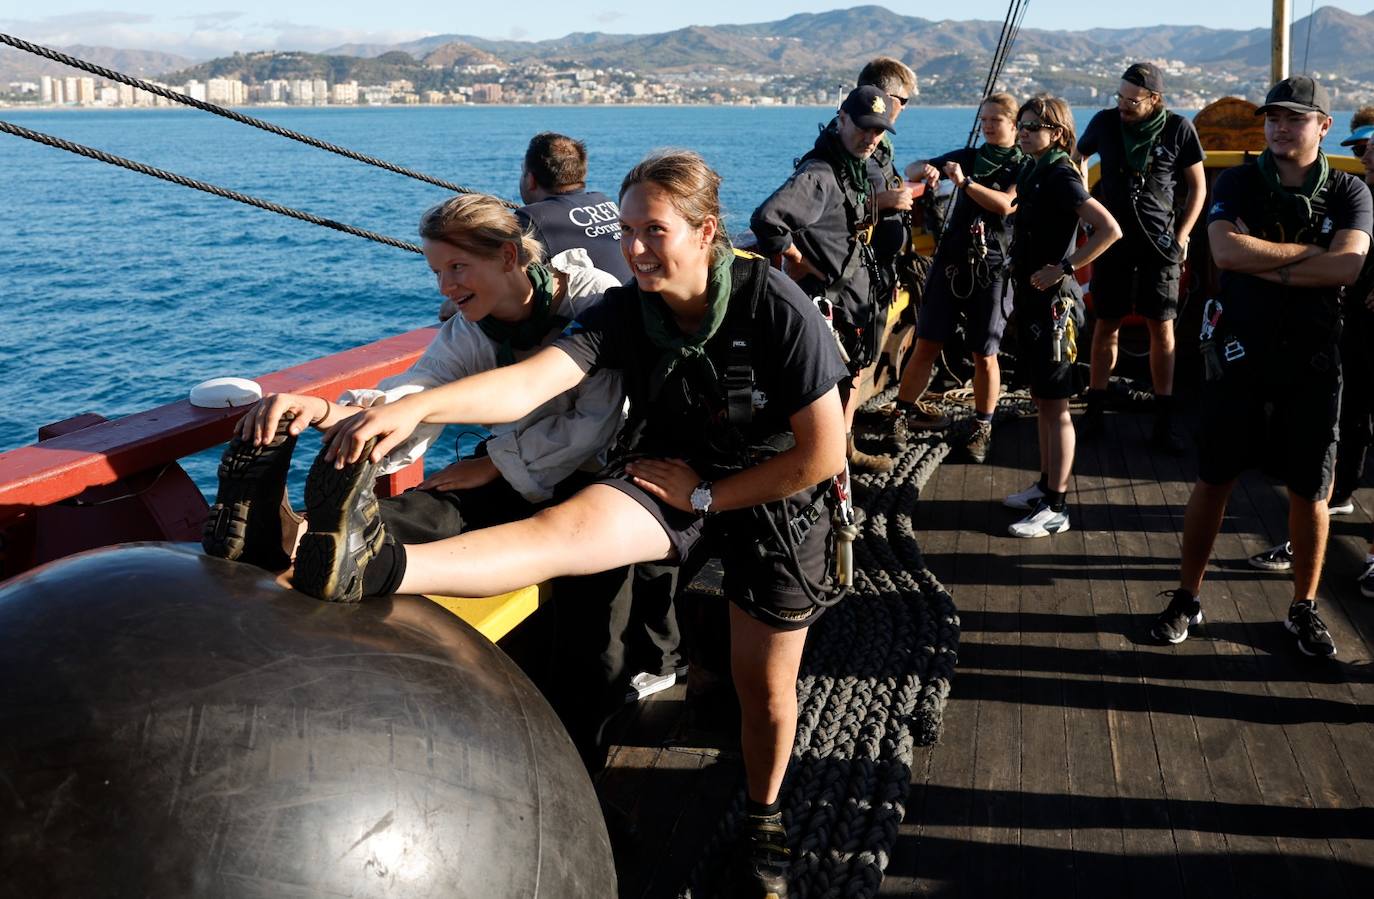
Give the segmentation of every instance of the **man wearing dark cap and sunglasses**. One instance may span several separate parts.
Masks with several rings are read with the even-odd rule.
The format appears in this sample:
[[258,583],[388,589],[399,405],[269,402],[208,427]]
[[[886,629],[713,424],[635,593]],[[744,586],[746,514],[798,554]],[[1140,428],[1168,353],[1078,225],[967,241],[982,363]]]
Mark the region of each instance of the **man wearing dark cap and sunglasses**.
[[1217,178],[1208,215],[1208,237],[1214,262],[1221,273],[1219,294],[1204,308],[1202,346],[1205,375],[1199,474],[1185,513],[1180,582],[1151,632],[1162,641],[1180,643],[1203,618],[1198,590],[1235,481],[1245,469],[1262,465],[1287,483],[1294,594],[1285,623],[1304,655],[1330,658],[1337,647],[1316,610],[1316,595],[1328,531],[1328,502],[1333,484],[1342,372],[1339,348],[1342,293],[1359,275],[1369,247],[1374,208],[1369,190],[1354,176],[1332,169],[1319,146],[1332,125],[1328,92],[1308,76],[1293,76],[1274,85],[1261,108],[1267,148],[1257,160],[1225,171]]
[[[1157,414],[1151,442],[1164,452],[1181,453],[1184,446],[1174,423],[1173,381],[1175,348],[1173,325],[1178,309],[1180,275],[1189,235],[1205,204],[1204,152],[1192,121],[1165,109],[1163,74],[1156,65],[1145,62],[1132,64],[1124,71],[1116,96],[1116,108],[1097,112],[1077,142],[1081,155],[1101,154],[1100,200],[1121,225],[1125,235],[1094,264],[1091,291],[1096,321],[1093,333],[1088,407],[1084,422],[1089,431],[1101,433],[1109,379],[1117,357],[1119,329],[1123,318],[1134,310],[1146,319],[1150,349],[1150,370]],[[1181,186],[1188,199],[1176,213],[1175,193]]]
[[[833,121],[821,132],[813,148],[799,162],[791,177],[756,209],[750,221],[760,254],[783,256],[783,269],[812,297],[833,306],[834,320],[852,377],[842,384],[846,427],[851,431],[862,371],[876,359],[886,308],[886,298],[877,296],[877,262],[869,240],[877,218],[876,195],[866,164],[887,132],[892,132],[897,105],[887,92],[869,84],[850,91]],[[850,456],[854,455],[851,432]]]

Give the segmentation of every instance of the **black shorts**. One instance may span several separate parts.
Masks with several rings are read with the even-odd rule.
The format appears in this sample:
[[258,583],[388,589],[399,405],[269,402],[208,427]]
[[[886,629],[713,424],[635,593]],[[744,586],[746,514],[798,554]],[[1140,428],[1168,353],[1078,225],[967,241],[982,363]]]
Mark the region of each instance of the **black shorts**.
[[1050,400],[1067,399],[1079,394],[1084,386],[1080,367],[1076,365],[1078,330],[1082,323],[1081,301],[1077,305],[1066,326],[1065,339],[1067,346],[1061,346],[1059,361],[1054,361],[1055,330],[1051,312],[1056,293],[1035,291],[1026,280],[1017,280],[1014,285],[1016,301],[1014,307],[1014,315],[1019,363],[1026,369],[1032,398]]
[[1118,321],[1134,311],[1147,319],[1158,321],[1171,321],[1177,318],[1181,265],[1167,263],[1148,247],[1128,246],[1126,238],[1109,247],[1093,264],[1091,287],[1094,312],[1099,320]]
[[412,489],[398,495],[378,500],[380,516],[389,536],[403,544],[429,543],[470,531],[529,517],[545,505],[529,502],[503,479],[499,477],[485,485],[467,490],[449,491]]
[[[966,262],[958,264],[937,258],[927,278],[918,315],[917,337],[945,344],[952,336],[960,307],[966,310],[966,349],[981,356],[993,356],[998,352],[1012,306],[1012,292],[995,271],[986,285],[974,285]],[[951,265],[954,270],[951,284]],[[962,298],[955,293],[968,295]]]
[[[653,515],[667,535],[679,563],[690,566],[711,555],[719,555],[724,572],[723,587],[727,597],[749,615],[780,630],[794,630],[810,626],[825,609],[811,601],[790,564],[779,552],[760,553],[760,547],[779,548],[768,527],[753,509],[725,512],[705,519],[667,505],[623,477],[599,481],[628,495]],[[827,573],[830,524],[828,510],[823,509],[820,518],[810,527],[796,552],[801,571],[813,586],[823,581]],[[790,515],[811,503],[809,492],[785,500]]]
[[1273,377],[1274,368],[1261,365],[1258,359],[1230,365],[1221,379],[1204,383],[1202,398],[1203,423],[1199,459],[1199,479],[1211,485],[1230,483],[1246,470],[1257,466],[1285,482],[1293,494],[1315,502],[1327,498],[1333,479],[1341,395],[1341,376],[1338,370],[1289,379]]

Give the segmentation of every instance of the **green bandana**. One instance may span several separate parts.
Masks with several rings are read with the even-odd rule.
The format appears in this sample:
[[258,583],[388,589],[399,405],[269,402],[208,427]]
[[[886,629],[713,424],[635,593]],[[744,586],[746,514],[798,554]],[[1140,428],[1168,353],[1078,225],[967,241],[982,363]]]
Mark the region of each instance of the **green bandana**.
[[660,294],[640,292],[643,322],[648,339],[661,354],[651,379],[649,399],[656,399],[667,380],[680,363],[687,359],[704,357],[706,343],[718,330],[727,312],[732,284],[731,269],[735,256],[730,252],[713,261],[708,278],[707,294],[707,314],[696,334],[684,335],[676,325],[671,311]]
[[1023,156],[1021,150],[1014,144],[1009,147],[1001,147],[985,143],[978,148],[973,169],[972,176],[977,183],[983,183],[984,179],[1007,166],[1015,167],[1019,164]]
[[1126,163],[1130,170],[1137,173],[1144,173],[1148,167],[1150,151],[1164,129],[1167,117],[1166,109],[1161,105],[1154,115],[1141,121],[1128,123],[1124,119],[1120,120]]
[[1309,168],[1302,186],[1298,188],[1285,187],[1281,182],[1279,173],[1271,151],[1267,149],[1257,158],[1257,168],[1277,208],[1279,221],[1277,223],[1282,230],[1279,239],[1284,241],[1303,242],[1299,239],[1311,224],[1312,212],[1311,200],[1326,183],[1330,172],[1329,163],[1324,153],[1319,149],[1316,163]]
[[1061,161],[1069,158],[1066,152],[1057,148],[1049,148],[1037,159],[1027,156],[1028,162],[1023,162],[1022,167],[1017,174],[1018,197],[1024,197],[1029,188],[1045,170]]
[[837,127],[823,130],[821,138],[826,144],[824,151],[837,161],[856,193],[862,197],[861,206],[866,207],[868,202],[871,189],[865,160],[855,157],[844,145]]
[[498,366],[512,365],[515,360],[514,351],[530,349],[541,344],[551,331],[560,330],[569,322],[568,318],[550,313],[556,287],[553,273],[542,264],[532,263],[525,270],[533,289],[532,312],[529,318],[518,322],[501,321],[490,314],[477,323],[485,335],[498,344],[497,356]]

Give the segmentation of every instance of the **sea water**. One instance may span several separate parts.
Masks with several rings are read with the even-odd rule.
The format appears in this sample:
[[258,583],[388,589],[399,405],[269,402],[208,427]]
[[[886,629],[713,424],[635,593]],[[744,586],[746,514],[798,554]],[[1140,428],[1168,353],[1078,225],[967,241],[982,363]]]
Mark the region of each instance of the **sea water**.
[[[180,399],[200,380],[225,375],[252,377],[435,322],[440,299],[423,257],[114,167],[0,133],[0,451],[31,443],[39,426],[88,411],[112,418]],[[724,224],[733,234],[747,228],[750,212],[782,182],[833,111],[817,107],[471,107],[365,108],[249,110],[276,124],[459,184],[515,200],[525,144],[539,130],[561,131],[586,141],[590,156],[589,187],[614,195],[624,172],[655,147],[684,147],[701,152],[723,177]],[[418,214],[446,196],[445,190],[195,110],[27,111],[0,110],[15,124],[338,221],[415,242]],[[894,138],[899,164],[965,145],[975,110],[913,107],[902,115]],[[213,492],[216,449],[183,463],[201,488]],[[453,459],[451,442],[431,454],[431,470]],[[298,469],[313,451],[306,442],[298,453]],[[1080,129],[1094,110],[1074,110]]]

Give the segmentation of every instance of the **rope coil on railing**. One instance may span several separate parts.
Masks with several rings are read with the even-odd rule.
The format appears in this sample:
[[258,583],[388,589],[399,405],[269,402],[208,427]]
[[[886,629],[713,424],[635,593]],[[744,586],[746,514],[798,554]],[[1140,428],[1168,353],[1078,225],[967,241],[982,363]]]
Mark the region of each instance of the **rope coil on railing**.
[[[0,33],[0,42],[20,50],[130,86],[181,104],[195,108],[367,164],[459,193],[484,193],[364,154],[252,117],[173,91],[168,88],[91,63],[50,48],[44,47],[4,33]],[[518,208],[517,204],[498,198],[508,208]]]
[[50,135],[0,120],[0,131],[143,174],[186,187],[191,188],[289,217],[416,253],[423,252],[418,245],[321,217],[225,188],[163,170]]

